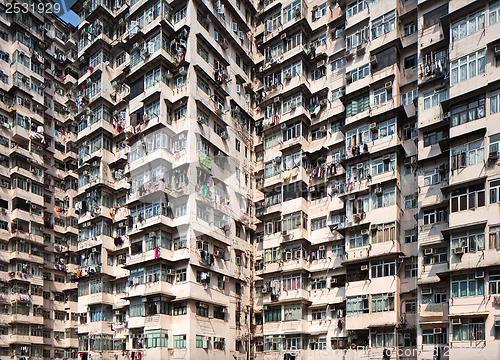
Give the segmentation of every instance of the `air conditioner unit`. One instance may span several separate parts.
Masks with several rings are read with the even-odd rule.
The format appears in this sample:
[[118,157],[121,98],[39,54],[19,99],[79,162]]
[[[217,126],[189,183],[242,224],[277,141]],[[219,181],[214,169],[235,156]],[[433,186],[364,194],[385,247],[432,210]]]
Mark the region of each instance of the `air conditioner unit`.
[[434,253],[434,249],[430,248],[429,249],[425,249],[424,251],[424,255],[432,255]]
[[148,113],[144,113],[142,119],[142,120],[147,122],[148,121],[150,120],[150,117]]
[[361,271],[368,271],[368,265],[362,265],[361,267]]
[[220,136],[223,140],[227,140],[229,136],[228,137],[228,133],[229,132],[225,131],[223,132],[222,132]]
[[240,94],[241,92],[241,85],[240,84],[236,84],[236,93]]
[[496,327],[500,327],[500,317],[496,316],[495,319],[495,321],[494,326]]
[[352,74],[351,72],[347,72],[345,76],[346,80],[347,81],[349,81],[349,83],[352,79]]
[[386,82],[384,85],[385,89],[391,89],[392,87],[392,81],[388,81],[390,82]]
[[362,163],[358,163],[356,167],[359,171],[360,170],[364,168],[364,164]]
[[284,77],[286,81],[287,80],[288,81],[292,79],[292,76],[290,72],[286,72]]
[[319,68],[323,66],[325,66],[325,60],[320,60],[322,61],[318,61],[317,64],[317,68]]
[[442,328],[434,328],[433,331],[434,334],[441,334],[442,332]]
[[169,275],[174,275],[174,270],[172,269],[167,269],[166,274]]
[[452,321],[452,325],[461,325],[462,323],[462,322],[460,318],[453,318]]
[[151,232],[150,234],[149,232],[149,237],[152,238],[156,238],[157,236],[156,232]]
[[326,134],[327,133],[326,126],[321,126],[319,129],[319,130],[322,134]]
[[167,70],[166,73],[166,77],[167,79],[171,79],[173,76],[173,75],[170,70]]
[[431,288],[422,288],[421,293],[423,295],[432,295],[433,293],[433,289]]
[[445,120],[449,120],[451,116],[451,113],[449,112],[447,112],[443,114],[443,119]]
[[293,110],[297,108],[297,104],[294,102],[290,104],[290,109]]
[[274,103],[279,103],[281,100],[279,96],[274,98]]
[[377,187],[374,189],[374,193],[377,195],[381,195],[383,192],[383,191],[382,187]]
[[475,277],[476,279],[480,279],[484,278],[484,271],[480,271],[475,273]]
[[353,201],[357,198],[356,197],[354,194],[352,194],[348,196],[348,200]]
[[494,54],[496,55],[500,55],[500,45],[498,45],[494,47]]
[[453,248],[453,253],[456,255],[463,255],[465,252],[465,248],[463,247],[458,247],[454,249]]
[[282,123],[280,126],[281,129],[286,129],[287,127],[286,123]]
[[384,162],[386,162],[390,161],[391,157],[391,154],[384,154],[382,159],[383,159]]
[[197,121],[199,124],[203,124],[203,118],[200,116],[197,117]]
[[369,235],[369,231],[366,229],[362,229],[361,231],[361,235],[363,236],[367,236]]
[[370,229],[373,231],[377,230],[378,226],[377,224],[370,224]]
[[227,50],[229,46],[229,43],[228,42],[225,38],[220,41],[220,46],[225,50]]
[[288,231],[286,230],[284,230],[281,232],[282,236],[287,236],[288,235]]
[[310,192],[315,192],[316,191],[315,186],[311,186],[309,189]]
[[[262,287],[261,293],[263,294],[267,293],[267,289],[264,285],[264,287]],[[265,308],[264,310],[266,310]]]
[[183,66],[179,68],[179,74],[182,75],[186,75],[187,72],[184,66]]
[[377,129],[377,123],[375,122],[371,122],[373,123],[370,123],[369,127],[371,131],[376,131]]
[[370,57],[370,63],[372,66],[377,65],[378,62],[377,57],[378,56],[374,55]]

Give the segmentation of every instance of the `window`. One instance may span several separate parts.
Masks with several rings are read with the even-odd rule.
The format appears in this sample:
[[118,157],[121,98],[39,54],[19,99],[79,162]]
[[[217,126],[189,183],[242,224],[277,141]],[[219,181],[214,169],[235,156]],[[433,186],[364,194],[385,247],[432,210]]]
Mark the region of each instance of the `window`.
[[336,59],[332,61],[331,66],[332,73],[333,72],[342,69],[345,67],[345,61],[344,57],[343,57]]
[[392,222],[393,223],[382,224],[378,224],[377,227],[377,231],[376,236],[372,237],[372,243],[380,243],[388,241],[395,241],[396,239],[396,223]]
[[326,308],[322,308],[318,309],[313,309],[311,312],[312,316],[312,320],[319,320],[326,319]]
[[200,316],[207,317],[209,316],[209,308],[208,304],[200,302],[199,301],[196,305],[196,314]]
[[453,234],[451,237],[451,244],[452,250],[459,248],[462,248],[466,252],[475,252],[479,250],[485,250],[485,236],[483,232],[464,232],[466,233]]
[[196,348],[200,348],[207,349],[208,347],[208,338],[204,336],[198,335],[196,335]]
[[447,210],[444,208],[436,208],[438,209],[433,209],[425,211],[423,216],[424,220],[424,225],[429,225],[444,221],[446,221],[447,217]]
[[352,50],[352,49],[363,45],[369,41],[369,30],[368,26],[365,27],[360,29],[354,33],[349,35],[346,35],[346,50]]
[[382,312],[393,311],[394,309],[394,297],[393,293],[385,293],[383,294],[375,294],[371,296],[371,312],[373,313],[378,312]]
[[368,4],[367,4],[366,0],[358,0],[352,3],[350,3],[347,7],[347,12],[346,16],[347,18],[351,17],[368,8]]
[[480,30],[484,30],[485,20],[485,14],[484,10],[480,11],[480,12],[470,15],[463,19],[459,21],[452,24],[451,27],[452,41],[456,41],[464,38]]
[[387,189],[383,189],[383,190],[381,195],[373,194],[372,199],[373,209],[377,209],[379,208],[391,206],[396,204],[396,189],[394,188],[389,188]]
[[186,281],[187,277],[187,270],[185,269],[179,269],[181,270],[176,270],[176,282],[182,282]]
[[418,97],[418,89],[414,89],[406,93],[402,94],[402,105],[406,106],[407,105],[413,104],[414,99],[417,99]]
[[451,107],[451,127],[456,126],[485,117],[485,95],[477,98],[470,100],[458,105]]
[[490,113],[493,114],[500,112],[500,89],[490,93]]
[[217,350],[224,350],[225,348],[225,338],[218,337],[214,337],[213,346],[214,349]]
[[351,71],[350,73],[351,75],[351,82],[355,82],[356,81],[364,78],[370,75],[370,72],[369,65],[367,64]]
[[416,29],[415,23],[413,22],[409,23],[404,25],[404,36],[408,36],[414,33]]
[[367,313],[369,313],[369,308],[368,295],[358,295],[360,296],[347,297],[346,302],[346,314],[349,315]]
[[281,306],[268,306],[267,310],[264,311],[264,319],[266,323],[269,322],[277,322],[281,321]]
[[412,195],[405,196],[405,209],[409,209],[417,207],[416,206],[416,199],[415,195],[412,194]]
[[489,142],[490,146],[489,147],[489,152],[490,154],[495,153],[499,154],[500,144],[500,133],[498,134],[497,134],[490,136]]
[[498,1],[489,5],[489,24],[491,25],[497,23],[499,20],[500,22],[500,1]]
[[438,170],[439,169],[431,169],[433,170],[424,171],[424,186],[429,186],[438,184],[441,180],[441,176]]
[[349,236],[349,240],[350,246],[351,249],[369,245],[369,240],[368,236],[362,235],[360,231],[355,233],[351,233]]
[[317,230],[326,227],[327,217],[321,217],[323,218],[315,219],[311,220],[311,230]]
[[290,321],[299,320],[303,318],[302,304],[293,304],[289,305],[285,305],[284,308],[284,321]]
[[424,255],[424,264],[429,265],[427,264],[443,263],[447,263],[448,261],[448,249],[449,248],[446,247],[442,248],[437,248],[433,249],[432,255]]
[[353,99],[347,104],[346,112],[346,116],[354,116],[370,108],[370,97],[368,93]]
[[197,43],[197,52],[208,64],[209,60],[209,53],[207,49],[205,48],[199,43]]
[[415,298],[413,299],[406,299],[405,302],[405,312],[408,313],[415,313],[417,310],[417,299]]
[[185,334],[183,335],[175,335],[173,336],[174,340],[174,348],[186,348],[186,336]]
[[480,184],[478,185],[472,186],[452,191],[451,196],[451,213],[455,212],[473,209],[480,207],[485,206],[485,193],[484,184]]
[[483,140],[481,139],[476,141],[468,143],[451,149],[451,169],[454,170],[472,165],[483,164],[484,158],[484,151]]
[[280,351],[281,349],[282,340],[281,335],[274,335],[270,336],[264,336],[264,350],[267,351]]
[[445,130],[435,130],[437,131],[433,131],[425,133],[424,134],[424,147],[430,146],[436,144],[443,139],[447,138],[449,133]]
[[485,74],[485,56],[486,50],[482,49],[460,58],[451,62],[451,84],[452,86],[458,83],[474,77],[481,74]]
[[404,60],[404,66],[405,70],[410,69],[415,69],[417,66],[417,62],[418,62],[416,54],[408,57],[407,56]]
[[440,90],[429,91],[431,92],[424,93],[423,97],[424,99],[424,110],[429,109],[433,107],[438,106],[441,102],[446,100],[448,96],[448,91],[445,89],[438,89]]
[[425,345],[435,344],[433,345],[441,344],[447,344],[447,328],[434,328],[430,329],[422,329],[422,343]]
[[453,341],[472,341],[485,340],[485,318],[461,318],[461,325],[453,325]]
[[381,87],[383,88],[378,89],[373,92],[374,102],[374,106],[382,105],[383,104],[388,101],[392,100],[392,89],[386,89],[385,87]]
[[314,21],[326,15],[327,8],[327,4],[326,2],[322,4],[314,8],[313,7],[312,16],[312,20]]
[[372,333],[371,338],[371,346],[375,348],[390,347],[394,347],[395,343],[395,336],[394,331],[387,330],[385,331],[377,331]]
[[395,16],[395,10],[393,10],[376,19],[372,21],[372,40],[382,36],[395,29],[396,25]]
[[500,250],[500,226],[495,226],[497,227],[490,227],[489,232],[489,248],[492,249]]
[[405,278],[410,278],[419,276],[418,275],[418,264],[414,263],[413,263],[409,265],[405,265]]
[[173,308],[173,315],[177,316],[179,315],[183,315],[187,314],[187,303],[185,302],[182,302],[178,303],[174,303]]
[[381,261],[382,262],[373,263],[371,267],[371,277],[373,278],[377,278],[382,277],[391,276],[395,275],[396,271],[396,265],[395,261],[391,262],[387,262]]
[[428,12],[424,14],[424,20],[423,29],[426,29],[437,24],[439,24],[441,17],[448,14],[448,4],[444,4],[444,5],[434,10]]
[[499,295],[500,293],[500,272],[498,271],[490,272],[490,273],[488,277],[489,287],[489,294],[495,295]]
[[480,296],[484,295],[484,278],[479,278],[481,273],[471,273],[473,274],[453,276],[451,281],[452,297]]
[[416,242],[415,230],[413,229],[408,229],[410,230],[405,230],[405,243],[411,243]]

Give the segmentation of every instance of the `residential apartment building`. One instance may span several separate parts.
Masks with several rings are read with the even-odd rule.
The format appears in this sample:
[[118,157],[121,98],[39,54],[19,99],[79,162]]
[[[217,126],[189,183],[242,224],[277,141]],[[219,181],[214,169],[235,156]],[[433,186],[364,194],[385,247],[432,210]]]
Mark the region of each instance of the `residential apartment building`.
[[74,29],[48,10],[33,12],[33,8],[17,7],[2,1],[0,7],[0,248],[0,357],[5,359],[50,358],[76,358],[78,350],[76,260],[74,254],[77,242],[77,216],[72,206],[77,189],[75,134],[73,127],[72,98],[69,93],[78,76],[72,63],[76,57],[76,44],[72,37]]
[[250,348],[251,294],[251,255],[250,248],[252,200],[251,196],[253,109],[247,99],[244,84],[250,84],[254,47],[250,31],[251,21],[256,11],[251,3],[228,3],[224,6],[201,1],[175,2],[142,0],[129,2],[93,1],[77,2],[72,8],[80,17],[77,34],[80,75],[75,91],[77,104],[79,184],[76,206],[80,211],[79,224],[78,255],[83,260],[79,277],[79,349],[81,359],[148,358],[179,358],[194,359],[245,358]]
[[[389,350],[414,348],[417,343],[417,290],[418,252],[416,228],[417,202],[417,162],[416,129],[417,67],[416,1],[359,1],[347,4],[300,0],[291,2],[262,2],[261,22],[256,31],[256,41],[261,54],[256,60],[260,85],[257,91],[257,104],[261,111],[255,139],[257,164],[255,168],[260,197],[256,199],[256,217],[261,221],[256,225],[255,258],[255,289],[260,295],[256,299],[255,359],[295,358],[314,359],[329,356],[340,359],[383,358]],[[416,354],[406,353],[396,358],[416,358]],[[414,32],[408,33],[406,25],[412,23]]]
[[2,12],[2,102],[4,156],[2,173],[5,231],[2,253],[6,268],[1,356],[76,357],[90,359],[184,358],[189,359],[384,359],[429,359],[496,358],[500,348],[499,229],[498,122],[500,83],[497,79],[500,37],[494,34],[500,20],[500,2],[475,1],[365,0],[332,2],[323,0],[109,1],[77,1],[72,8],[81,18],[76,29],[51,16],[13,17]]

